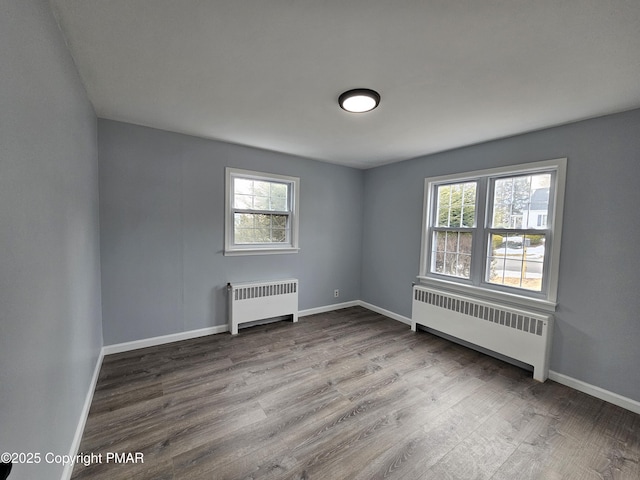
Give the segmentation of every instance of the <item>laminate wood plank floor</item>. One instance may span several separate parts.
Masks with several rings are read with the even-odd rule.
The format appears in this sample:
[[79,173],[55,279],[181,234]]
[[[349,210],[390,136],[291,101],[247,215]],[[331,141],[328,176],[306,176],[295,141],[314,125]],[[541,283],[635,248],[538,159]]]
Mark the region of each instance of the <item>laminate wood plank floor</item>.
[[[640,479],[640,416],[551,381],[537,383],[529,372],[425,332],[412,333],[407,326],[359,306],[301,318],[298,323],[282,322],[242,329],[238,336],[219,334],[104,357],[79,452],[102,455],[102,462],[76,465],[72,479],[114,480],[251,479],[269,480],[474,479],[514,480],[523,479]],[[107,453],[143,453],[144,463],[106,463]]]

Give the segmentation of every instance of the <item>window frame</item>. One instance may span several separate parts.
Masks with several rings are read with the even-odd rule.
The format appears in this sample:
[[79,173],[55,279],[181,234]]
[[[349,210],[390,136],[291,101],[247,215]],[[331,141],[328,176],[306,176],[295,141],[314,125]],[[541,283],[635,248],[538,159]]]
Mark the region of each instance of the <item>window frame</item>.
[[[560,158],[551,160],[425,178],[424,189],[420,266],[418,279],[421,283],[451,290],[456,292],[486,299],[506,302],[554,312],[557,305],[557,294],[566,173],[567,158]],[[545,251],[541,292],[521,288],[489,283],[487,275],[490,258],[490,238],[492,233],[511,229],[492,228],[493,204],[493,193],[496,179],[531,174],[552,173],[552,188],[550,188],[548,216],[553,220],[544,230],[525,227],[513,231],[538,234],[545,232]],[[472,230],[472,253],[469,279],[432,272],[434,232],[442,229],[436,226],[437,204],[437,187],[441,185],[462,183],[476,180],[476,217],[474,227],[466,230]]]
[[[225,240],[224,255],[228,256],[241,255],[253,255],[297,253],[299,249],[299,201],[300,179],[297,177],[226,167],[225,172]],[[236,212],[245,213],[254,211],[256,213],[287,214],[289,225],[288,229],[289,241],[281,243],[236,243],[235,238],[235,224],[234,220]],[[244,179],[285,184],[287,185],[287,203],[288,209],[284,211],[265,211],[254,209],[240,209],[235,207],[234,202],[235,193],[234,186],[234,179]]]

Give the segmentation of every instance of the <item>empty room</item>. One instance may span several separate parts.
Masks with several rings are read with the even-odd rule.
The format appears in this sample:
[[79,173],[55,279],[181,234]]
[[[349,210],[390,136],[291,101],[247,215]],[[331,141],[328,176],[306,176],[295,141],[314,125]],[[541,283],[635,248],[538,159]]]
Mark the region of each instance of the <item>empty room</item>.
[[0,479],[275,480],[466,479],[640,479],[640,71],[640,3],[636,1],[316,0],[0,0]]

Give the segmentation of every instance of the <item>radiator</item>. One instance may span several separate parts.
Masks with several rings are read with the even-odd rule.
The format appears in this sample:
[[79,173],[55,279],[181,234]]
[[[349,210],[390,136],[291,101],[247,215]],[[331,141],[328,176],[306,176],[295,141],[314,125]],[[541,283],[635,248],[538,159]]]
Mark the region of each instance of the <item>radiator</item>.
[[533,366],[533,378],[543,383],[548,377],[549,363],[553,326],[553,315],[537,313],[474,299],[422,286],[413,286],[412,328],[415,332],[418,324],[449,335]]
[[228,284],[229,302],[229,328],[232,334],[236,335],[240,324],[254,321],[288,315],[292,315],[293,322],[298,322],[298,279],[288,279],[276,281]]

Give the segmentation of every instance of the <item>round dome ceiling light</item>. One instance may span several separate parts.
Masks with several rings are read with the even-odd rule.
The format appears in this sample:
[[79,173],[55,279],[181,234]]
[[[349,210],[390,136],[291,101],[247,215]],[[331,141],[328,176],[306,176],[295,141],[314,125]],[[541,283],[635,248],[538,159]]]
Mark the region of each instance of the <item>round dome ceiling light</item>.
[[370,111],[376,108],[380,101],[380,95],[375,91],[368,89],[352,89],[341,94],[339,98],[339,106],[346,111],[354,113],[362,113]]

